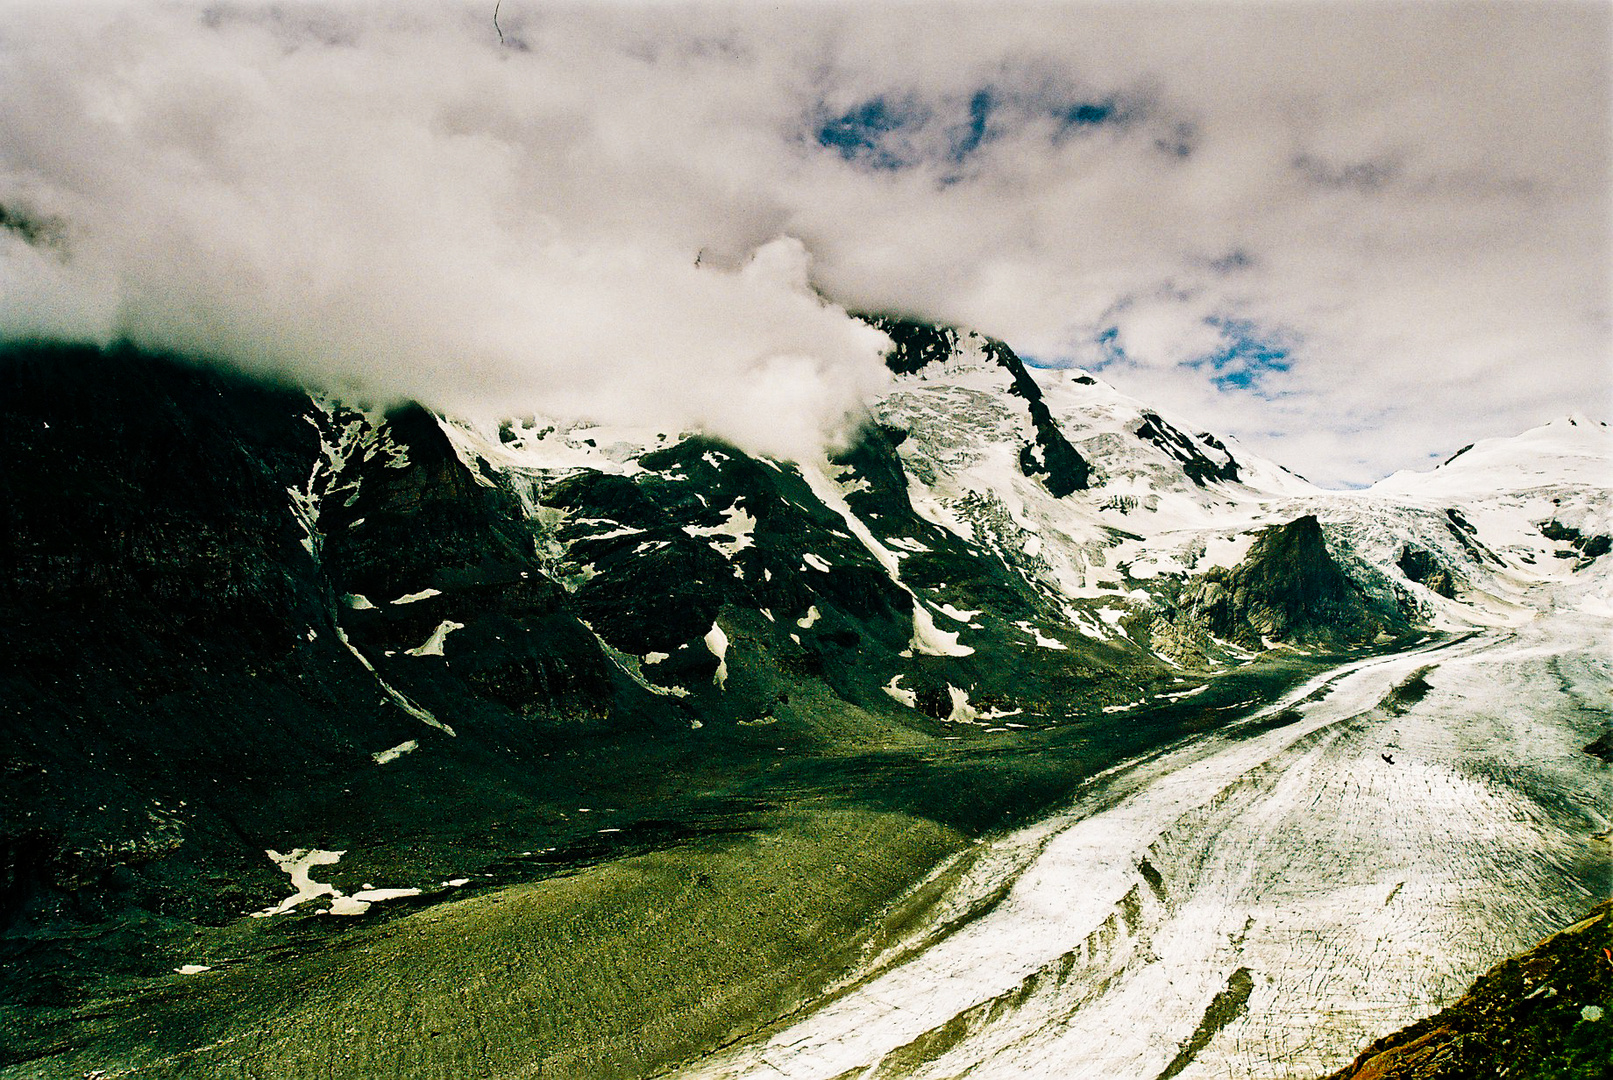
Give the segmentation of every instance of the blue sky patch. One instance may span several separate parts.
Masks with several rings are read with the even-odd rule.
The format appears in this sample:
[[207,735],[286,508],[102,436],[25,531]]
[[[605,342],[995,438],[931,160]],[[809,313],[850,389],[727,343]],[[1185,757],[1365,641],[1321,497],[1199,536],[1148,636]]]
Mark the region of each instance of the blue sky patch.
[[1169,131],[1155,138],[1155,147],[1162,152],[1173,157],[1184,159],[1192,155],[1197,145],[1198,133],[1196,125],[1188,122],[1178,122]]
[[917,163],[900,152],[904,141],[893,137],[904,128],[911,129],[923,126],[928,114],[910,104],[899,105],[883,97],[875,97],[822,124],[816,132],[817,141],[823,147],[835,150],[847,161],[859,162],[877,169],[897,169]]
[[1208,367],[1214,372],[1211,381],[1219,389],[1225,391],[1245,391],[1266,397],[1262,383],[1271,374],[1291,370],[1290,348],[1280,335],[1263,332],[1248,320],[1212,317],[1204,321],[1221,332],[1225,348],[1193,363],[1195,367]]
[[[1248,320],[1213,316],[1203,321],[1221,334],[1222,346],[1218,350],[1186,361],[1182,366],[1207,374],[1211,383],[1220,391],[1230,393],[1242,392],[1265,398],[1278,396],[1264,385],[1269,376],[1291,370],[1291,353],[1297,342],[1289,335],[1265,330]],[[1118,326],[1111,326],[1098,333],[1093,340],[1097,356],[1087,366],[1095,372],[1114,365],[1131,365],[1135,363],[1124,351]]]
[[990,88],[983,88],[971,97],[968,108],[968,122],[954,146],[952,156],[954,162],[961,163],[966,157],[980,146],[987,136],[989,118],[996,104]]
[[836,151],[843,159],[875,169],[901,169],[927,164],[960,165],[992,137],[991,121],[999,106],[999,98],[989,86],[976,91],[966,100],[953,100],[934,107],[915,101],[876,96],[819,125],[815,137],[820,146]]
[[1399,163],[1391,158],[1384,158],[1338,162],[1303,153],[1293,159],[1292,166],[1312,183],[1320,187],[1338,190],[1353,190],[1364,193],[1372,193],[1388,185],[1399,177],[1401,170]]
[[1087,365],[1092,371],[1100,371],[1116,363],[1126,363],[1130,361],[1119,342],[1119,329],[1111,326],[1097,335],[1094,341],[1098,354],[1097,358]]
[[1241,248],[1235,248],[1225,255],[1209,262],[1209,268],[1215,273],[1223,276],[1239,272],[1253,266],[1256,260],[1250,253]]
[[1114,99],[1055,102],[1048,109],[1058,126],[1058,139],[1083,134],[1103,126],[1121,126],[1128,118]]
[[1083,102],[1072,106],[1065,110],[1063,118],[1067,125],[1076,126],[1101,124],[1114,118],[1117,111],[1116,105],[1112,101],[1103,103]]
[[996,138],[1017,127],[1052,123],[1053,142],[1101,128],[1124,126],[1136,117],[1113,97],[1051,96],[986,84],[967,94],[931,101],[893,94],[874,96],[826,118],[821,112],[811,135],[820,147],[834,151],[845,160],[872,169],[892,170],[930,165],[959,167]]

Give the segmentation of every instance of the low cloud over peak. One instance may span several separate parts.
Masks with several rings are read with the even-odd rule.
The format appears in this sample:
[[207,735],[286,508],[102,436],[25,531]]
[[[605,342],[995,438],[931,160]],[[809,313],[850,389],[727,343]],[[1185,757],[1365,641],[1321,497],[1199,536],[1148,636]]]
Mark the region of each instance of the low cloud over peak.
[[804,454],[832,438],[884,380],[881,337],[834,306],[911,312],[980,327],[1047,363],[1096,365],[1128,391],[1236,435],[1319,480],[1360,482],[1483,435],[1519,429],[1609,392],[1609,12],[1585,5],[1252,6],[946,5],[731,7],[502,5],[497,29],[487,5],[57,4],[38,0],[0,14],[0,333],[135,339],[376,397],[416,397],[442,409],[479,413],[580,412],[605,421],[703,427],[766,453]]

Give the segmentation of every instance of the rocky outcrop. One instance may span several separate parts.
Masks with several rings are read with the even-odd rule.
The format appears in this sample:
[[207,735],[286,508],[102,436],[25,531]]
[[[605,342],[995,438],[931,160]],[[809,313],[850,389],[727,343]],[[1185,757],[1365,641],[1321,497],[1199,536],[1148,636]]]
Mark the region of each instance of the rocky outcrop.
[[1583,748],[1583,752],[1613,763],[1613,729],[1604,733]]
[[1505,565],[1504,561],[1485,545],[1478,537],[1478,530],[1459,509],[1452,507],[1445,510],[1446,526],[1447,532],[1464,550],[1475,563],[1482,565],[1486,564],[1496,567],[1501,567]]
[[1613,549],[1613,538],[1606,534],[1584,534],[1578,529],[1553,519],[1539,525],[1540,533],[1548,539],[1568,544],[1572,551],[1566,553],[1569,558],[1578,552],[1577,570],[1582,568]]
[[1613,900],[1597,906],[1588,916],[1525,953],[1502,962],[1481,977],[1464,996],[1444,1011],[1373,1043],[1349,1066],[1326,1080],[1464,1080],[1475,1077],[1530,1078],[1534,1080],[1592,1080],[1613,1075],[1613,904]]
[[1212,436],[1200,435],[1200,441],[1223,454],[1226,460],[1218,462],[1209,457],[1191,438],[1165,421],[1156,413],[1146,412],[1134,433],[1138,438],[1154,444],[1179,463],[1185,475],[1201,488],[1209,482],[1237,482],[1240,478],[1239,465],[1223,444]]
[[1410,624],[1397,608],[1370,595],[1338,565],[1327,548],[1321,526],[1315,515],[1307,515],[1286,524],[1263,529],[1240,564],[1232,569],[1215,568],[1184,585],[1176,600],[1176,622],[1246,648],[1260,649],[1270,640],[1329,647],[1358,645],[1405,631]]
[[897,375],[916,374],[929,364],[945,362],[952,354],[958,339],[958,331],[954,328],[897,316],[868,314],[857,316],[889,336],[894,346],[885,358],[886,366]]
[[1421,584],[1442,597],[1453,598],[1457,595],[1455,580],[1451,570],[1443,565],[1432,553],[1420,548],[1406,544],[1402,549],[1396,563],[1408,580]]

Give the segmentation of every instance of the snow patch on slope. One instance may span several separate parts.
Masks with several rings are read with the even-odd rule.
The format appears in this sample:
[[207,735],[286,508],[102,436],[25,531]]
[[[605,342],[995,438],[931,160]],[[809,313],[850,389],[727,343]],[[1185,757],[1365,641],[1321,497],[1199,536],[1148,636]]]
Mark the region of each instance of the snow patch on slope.
[[902,675],[898,674],[892,677],[889,682],[883,685],[882,690],[899,703],[909,708],[917,708],[917,697],[915,691],[904,689],[900,686]]
[[372,676],[381,690],[401,709],[418,720],[451,736],[455,736],[454,730],[422,707],[418,705],[383,679],[369,660],[351,641],[341,626],[337,624],[335,631],[338,638],[347,649]]
[[254,913],[254,917],[267,917],[288,912],[305,902],[324,896],[335,897],[341,895],[332,885],[313,881],[310,875],[314,867],[335,864],[346,852],[341,850],[304,849],[299,848],[284,854],[269,848],[265,853],[279,868],[290,876],[294,892],[278,904]]
[[939,629],[925,604],[915,598],[913,615],[914,631],[910,646],[915,652],[937,656],[969,656],[975,652],[974,648],[959,643],[960,632],[947,632]]
[[683,526],[683,531],[690,536],[708,539],[712,547],[727,558],[752,545],[756,519],[736,503],[724,511],[725,521],[717,526]]
[[412,752],[418,748],[418,741],[411,739],[384,750],[376,752],[371,755],[377,765],[384,765],[396,760],[404,755]]
[[728,667],[726,657],[729,641],[725,633],[715,621],[710,630],[705,634],[703,639],[708,649],[718,659],[718,666],[713,676],[713,682],[720,689],[725,689],[728,676]]
[[464,628],[465,624],[445,619],[434,629],[426,641],[419,646],[406,650],[406,655],[417,657],[432,656],[444,656],[444,644],[449,633],[455,630]]

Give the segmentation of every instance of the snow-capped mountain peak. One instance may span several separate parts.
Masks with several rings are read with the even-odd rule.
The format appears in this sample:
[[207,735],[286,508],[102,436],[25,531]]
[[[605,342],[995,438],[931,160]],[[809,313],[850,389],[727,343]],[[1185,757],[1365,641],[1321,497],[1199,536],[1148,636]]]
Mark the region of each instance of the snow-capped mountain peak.
[[1519,490],[1556,486],[1613,489],[1613,430],[1606,422],[1569,414],[1514,436],[1486,439],[1463,448],[1430,471],[1399,471],[1372,486],[1377,493],[1440,499],[1490,495],[1499,490]]

